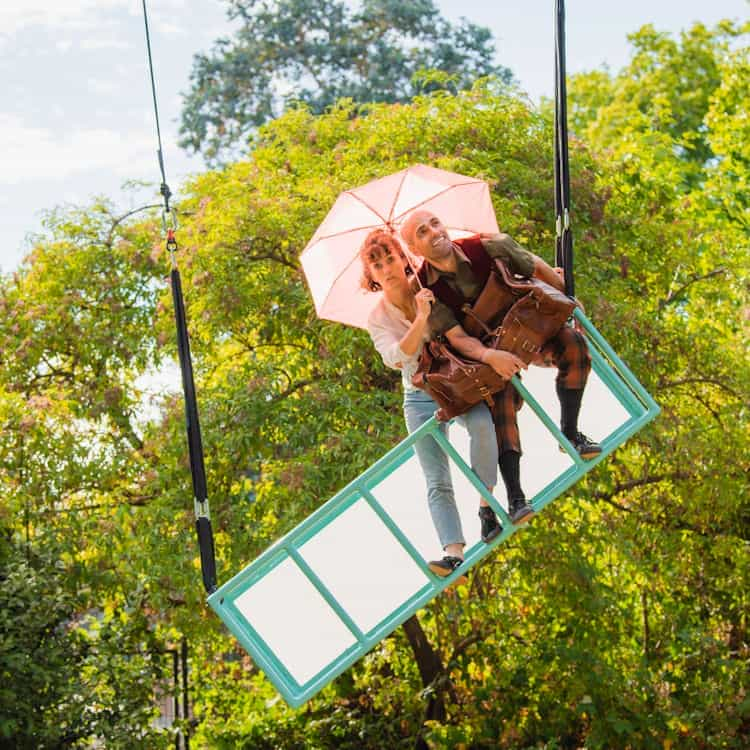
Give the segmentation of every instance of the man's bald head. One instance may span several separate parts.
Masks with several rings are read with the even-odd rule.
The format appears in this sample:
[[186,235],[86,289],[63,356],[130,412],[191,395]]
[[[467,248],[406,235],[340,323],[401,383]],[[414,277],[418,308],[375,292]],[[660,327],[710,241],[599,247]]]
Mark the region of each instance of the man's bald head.
[[453,244],[450,239],[447,230],[438,217],[427,209],[416,209],[407,219],[402,226],[401,235],[412,253],[440,266],[453,255]]
[[413,247],[414,243],[415,235],[417,228],[422,224],[428,224],[431,218],[435,218],[434,214],[425,209],[417,209],[410,214],[400,229],[400,235],[408,247]]

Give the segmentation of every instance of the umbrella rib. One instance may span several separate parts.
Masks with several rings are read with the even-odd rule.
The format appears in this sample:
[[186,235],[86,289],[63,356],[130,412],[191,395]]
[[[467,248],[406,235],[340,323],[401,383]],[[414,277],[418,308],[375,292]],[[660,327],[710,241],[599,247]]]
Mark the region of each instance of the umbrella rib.
[[345,230],[331,234],[327,235],[322,235],[316,239],[316,242],[320,242],[321,240],[325,240],[341,236],[363,230],[368,229],[377,228],[380,224],[372,224],[359,227],[351,227]]
[[385,220],[385,223],[391,228],[392,228],[391,224],[393,220],[393,212],[396,204],[398,200],[406,178],[409,169],[404,170],[402,178],[395,193],[394,198],[388,213],[389,219]]
[[327,303],[328,298],[335,286],[338,281],[346,272],[351,266],[356,257],[358,259],[358,255],[353,258],[346,265],[333,279],[329,287],[328,293],[326,295],[323,304]]
[[377,216],[385,223],[388,223],[386,218],[385,218],[374,208],[365,201],[362,198],[352,191],[344,191],[352,197],[357,200],[370,210]]
[[[454,184],[447,187],[441,191],[432,195],[408,209],[400,214],[396,217],[392,217],[392,221],[399,219],[409,213],[411,213],[416,210],[421,206],[431,201],[454,188],[476,183],[482,181],[476,180],[471,180],[466,182]],[[394,207],[395,205],[395,199],[394,201]],[[391,210],[393,210],[393,206]]]

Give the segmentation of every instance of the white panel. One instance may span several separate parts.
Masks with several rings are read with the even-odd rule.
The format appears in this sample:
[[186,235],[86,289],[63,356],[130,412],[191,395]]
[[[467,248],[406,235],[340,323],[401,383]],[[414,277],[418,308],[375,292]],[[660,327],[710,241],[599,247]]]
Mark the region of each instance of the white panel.
[[[440,558],[443,554],[438,536],[433,524],[428,505],[426,481],[415,455],[373,489],[373,493],[408,538],[426,560]],[[452,460],[448,458],[455,499],[468,548],[480,540],[480,523],[478,518],[479,492]],[[454,446],[462,448],[459,452],[468,464],[468,439],[466,431],[456,422],[448,427],[449,439]],[[423,440],[432,440],[430,435]]]
[[426,482],[415,454],[370,491],[424,559],[428,560],[442,557],[440,546],[428,509]]
[[370,630],[424,586],[429,580],[364,499],[359,500],[302,546],[300,552],[307,562],[358,626],[365,632]]
[[[524,405],[518,416],[523,454],[521,462],[521,477],[522,485],[528,497],[532,497],[571,465],[571,460],[566,453],[561,452],[557,441],[528,405]],[[578,428],[599,443],[629,419],[629,415],[593,371],[589,377],[584,394]],[[532,367],[523,373],[522,382],[539,403],[550,418],[559,426],[560,412],[559,400],[555,388],[556,368]]]
[[287,559],[247,590],[235,600],[235,605],[297,681],[304,684],[357,640],[298,567],[291,559]]

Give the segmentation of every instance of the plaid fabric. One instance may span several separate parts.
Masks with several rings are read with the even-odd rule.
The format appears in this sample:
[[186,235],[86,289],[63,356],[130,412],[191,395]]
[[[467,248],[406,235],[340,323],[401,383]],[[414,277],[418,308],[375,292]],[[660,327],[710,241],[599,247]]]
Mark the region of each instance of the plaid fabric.
[[543,347],[540,353],[540,367],[558,367],[557,384],[566,389],[579,390],[585,387],[591,367],[591,360],[586,341],[582,334],[566,324],[556,336]]
[[491,409],[497,438],[499,454],[511,450],[521,453],[520,435],[517,420],[517,413],[523,405],[523,397],[509,382],[504,389],[494,395],[494,405]]
[[[539,366],[558,368],[557,382],[562,388],[577,390],[584,389],[591,366],[591,361],[586,340],[577,330],[565,325],[557,335],[547,343],[540,354]],[[495,403],[492,409],[500,456],[506,451],[512,450],[522,454],[517,414],[523,404],[523,398],[509,382],[504,390],[495,394]]]

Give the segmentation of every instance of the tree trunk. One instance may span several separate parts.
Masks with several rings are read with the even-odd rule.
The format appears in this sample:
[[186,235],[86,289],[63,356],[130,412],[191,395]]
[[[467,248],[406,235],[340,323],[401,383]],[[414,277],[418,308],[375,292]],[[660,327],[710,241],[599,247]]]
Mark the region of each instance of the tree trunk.
[[[402,624],[414,654],[420,674],[423,687],[427,687],[434,683],[444,671],[444,667],[438,653],[432,648],[416,615],[414,615]],[[423,721],[434,720],[443,723],[447,717],[442,689],[437,688],[429,697]],[[428,746],[423,740],[421,728],[415,746],[416,750],[428,750]]]

